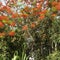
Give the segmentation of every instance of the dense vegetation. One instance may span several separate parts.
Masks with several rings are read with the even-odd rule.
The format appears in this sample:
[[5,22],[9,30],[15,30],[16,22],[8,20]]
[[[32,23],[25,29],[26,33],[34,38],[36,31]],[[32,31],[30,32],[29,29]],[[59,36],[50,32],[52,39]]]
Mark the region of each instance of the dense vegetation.
[[60,0],[58,1],[59,0],[54,1],[56,0],[38,0],[40,1],[35,0],[32,2],[28,2],[28,1],[23,3],[22,1],[8,0],[6,4],[7,5],[3,5],[0,1],[0,7],[1,5],[0,10],[0,60],[29,60],[30,58],[34,58],[34,60],[60,60]]

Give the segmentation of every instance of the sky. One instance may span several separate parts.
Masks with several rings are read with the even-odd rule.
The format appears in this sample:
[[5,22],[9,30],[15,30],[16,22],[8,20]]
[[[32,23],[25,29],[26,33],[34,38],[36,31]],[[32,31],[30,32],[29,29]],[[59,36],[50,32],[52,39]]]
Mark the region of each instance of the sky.
[[0,0],[0,3],[1,1],[3,5],[7,5],[5,4],[5,0]]

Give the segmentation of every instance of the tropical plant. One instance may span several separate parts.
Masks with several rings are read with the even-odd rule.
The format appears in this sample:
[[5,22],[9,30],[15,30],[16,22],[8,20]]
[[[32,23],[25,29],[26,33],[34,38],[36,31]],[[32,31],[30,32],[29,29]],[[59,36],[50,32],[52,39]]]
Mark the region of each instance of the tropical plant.
[[48,55],[46,60],[60,60],[60,52],[58,51],[56,51],[51,54],[49,54],[49,57]]
[[[54,0],[48,0],[50,1],[46,0],[47,1],[43,0],[39,0],[39,1],[34,0],[32,4],[32,1],[31,3],[27,1],[28,2],[23,2],[26,3],[24,6],[19,3],[18,5],[18,1],[14,0],[8,0],[5,6],[4,5],[0,3],[1,7],[0,8],[0,55],[1,59],[6,60],[15,60],[13,59],[17,60],[15,59],[27,60],[30,55],[32,55],[32,51],[34,53],[33,56],[36,60],[40,60],[42,59],[44,60],[46,57],[47,56],[54,51],[56,51],[60,50],[60,46],[59,48],[60,42],[59,44],[60,40],[60,1]],[[27,45],[26,46],[26,47],[23,46]]]

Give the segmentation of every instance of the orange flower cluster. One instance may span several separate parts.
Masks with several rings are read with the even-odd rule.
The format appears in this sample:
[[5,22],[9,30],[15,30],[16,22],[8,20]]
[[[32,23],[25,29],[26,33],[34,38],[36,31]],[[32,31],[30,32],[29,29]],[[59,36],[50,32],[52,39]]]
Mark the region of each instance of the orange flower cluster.
[[20,17],[27,18],[28,16],[28,14],[20,14]]
[[60,2],[53,1],[52,4],[53,7],[54,5],[56,9],[59,10],[60,10]]
[[23,31],[28,30],[28,26],[26,25],[25,24],[22,28]]
[[45,15],[42,15],[39,17],[42,21],[45,17]]
[[4,6],[0,8],[0,11],[7,11],[7,13],[11,14],[12,12],[10,7],[8,6]]
[[9,34],[9,36],[14,36],[15,35],[15,31],[10,31]]
[[4,25],[1,21],[0,24],[0,28],[4,27]]
[[56,6],[58,3],[59,2],[53,1],[52,4],[52,6]]
[[12,18],[17,18],[19,16],[18,13],[13,13],[12,16]]
[[[7,16],[4,16],[4,14],[0,14],[0,28],[6,27],[5,26],[8,26],[8,28],[6,28],[7,30],[10,28],[10,30],[11,30],[11,27],[14,28],[16,25],[19,29],[20,27],[18,27],[18,25],[22,27],[22,29],[20,30],[25,31],[28,30],[30,28],[30,29],[35,28],[37,24],[40,24],[38,23],[39,22],[45,19],[44,18],[48,15],[50,15],[50,13],[52,13],[51,17],[53,17],[54,18],[57,14],[55,12],[52,11],[52,12],[48,8],[50,8],[50,6],[47,6],[47,8],[45,8],[45,6],[43,5],[44,4],[44,0],[39,0],[39,2],[35,6],[31,8],[31,7],[26,6],[26,7],[21,10],[21,13],[19,14],[19,13],[17,13],[17,11],[14,13],[14,12],[13,13],[11,7],[8,6],[2,6],[2,7],[0,7],[0,13],[2,11],[3,13],[7,12],[6,14],[7,14]],[[56,1],[54,1],[51,3],[52,7],[56,8],[59,11],[60,10],[60,2],[56,2]],[[9,36],[14,36],[15,35],[15,31],[8,31],[9,33],[8,34]],[[4,34],[0,33],[0,36],[2,35],[3,36]],[[49,3],[48,0],[47,0],[47,3],[49,5]],[[11,0],[11,2],[14,2],[14,0]],[[14,20],[18,20],[16,23]],[[33,22],[36,22],[37,21],[37,24]],[[4,23],[4,22],[7,22],[7,23]],[[42,7],[44,8],[42,9]],[[20,21],[21,23],[19,23]],[[53,9],[50,9],[53,10]],[[41,2],[39,3],[39,2]],[[11,14],[9,15],[9,14]],[[19,21],[19,20],[21,20]],[[1,4],[1,3],[0,3]],[[44,6],[44,7],[43,6]],[[49,10],[49,11],[48,11]],[[28,18],[27,18],[28,17]],[[28,21],[27,21],[28,20]],[[17,23],[18,22],[18,23]],[[8,23],[8,24],[7,24]],[[17,25],[18,24],[18,25]],[[19,24],[20,24],[20,25]],[[25,25],[24,24],[25,24]],[[24,26],[23,26],[24,25]]]
[[[12,38],[15,34],[15,31],[10,31],[7,35],[12,36]],[[5,36],[6,34],[5,32],[0,32],[0,38]]]
[[40,12],[38,13],[41,14],[46,14],[47,10],[45,10],[47,9],[43,10]]
[[4,16],[0,16],[0,20],[9,20],[9,18],[8,17],[3,15]]
[[60,2],[55,6],[57,10],[60,10]]
[[52,14],[52,17],[55,17],[56,15],[57,14]]

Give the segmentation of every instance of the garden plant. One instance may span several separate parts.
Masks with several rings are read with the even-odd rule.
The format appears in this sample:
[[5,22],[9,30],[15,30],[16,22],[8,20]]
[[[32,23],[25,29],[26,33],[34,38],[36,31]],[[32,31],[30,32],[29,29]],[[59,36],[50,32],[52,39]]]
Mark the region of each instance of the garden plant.
[[28,1],[24,0],[6,0],[6,2],[4,6],[1,1],[0,4],[0,60],[60,60],[60,0],[32,0],[34,1],[28,0],[30,1],[26,0]]

